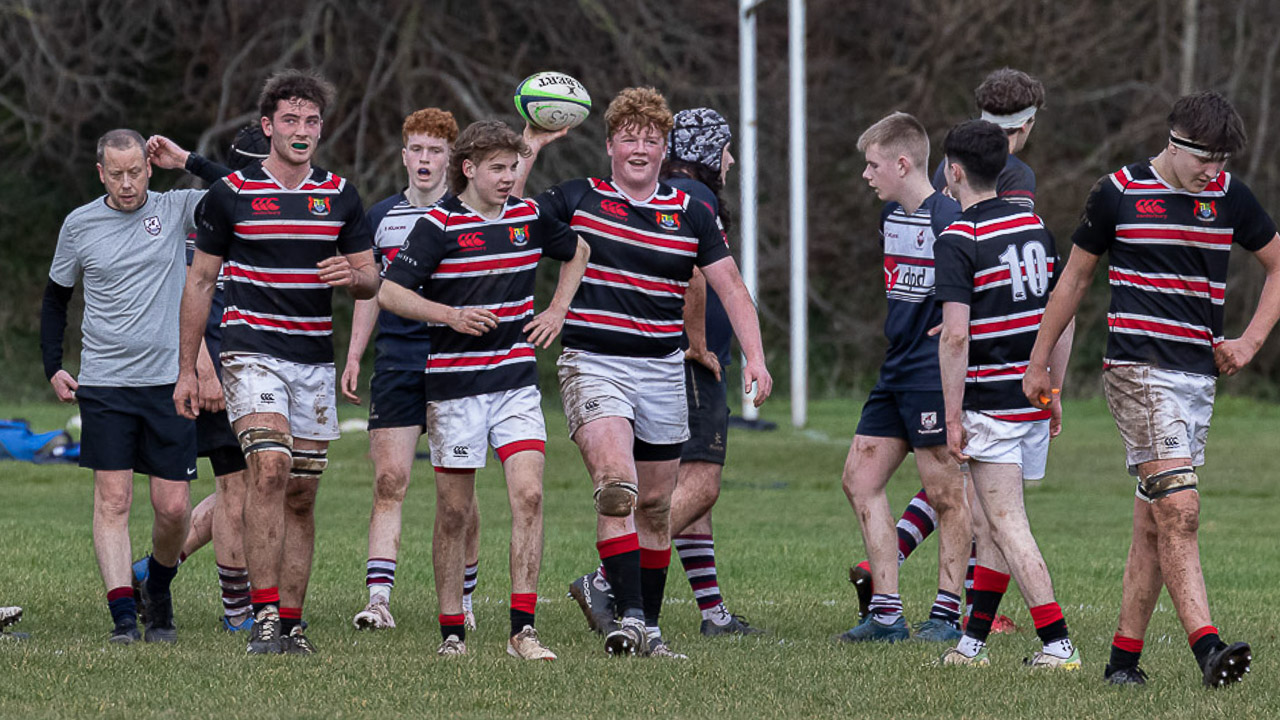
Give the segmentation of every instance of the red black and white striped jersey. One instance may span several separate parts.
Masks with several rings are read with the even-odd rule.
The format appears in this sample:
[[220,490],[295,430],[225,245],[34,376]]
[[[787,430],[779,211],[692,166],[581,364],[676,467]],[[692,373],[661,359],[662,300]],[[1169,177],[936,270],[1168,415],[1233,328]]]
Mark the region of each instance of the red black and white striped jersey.
[[196,248],[224,259],[222,271],[226,291],[223,317],[222,353],[259,353],[299,363],[322,364],[333,362],[332,327],[332,288],[319,279],[317,264],[328,257],[371,250],[371,234],[358,193],[347,180],[317,167],[297,189],[286,188],[257,162],[212,185],[199,209]]
[[1173,188],[1146,162],[1131,164],[1099,180],[1089,196],[1082,222],[1073,235],[1073,243],[1096,256],[1110,251],[1109,281],[1111,290],[1105,365],[1148,364],[1166,369],[1210,376],[1217,376],[1212,347],[1223,338],[1223,309],[1229,257],[1233,242],[1253,252],[1262,248],[1276,235],[1276,226],[1243,182],[1224,171],[1199,194]]
[[1049,419],[1049,411],[1031,407],[1022,391],[1022,381],[1051,290],[1055,285],[1060,266],[1054,239],[1037,215],[998,197],[973,204],[940,235],[935,250],[937,267],[936,292],[937,301],[962,303],[970,306],[969,353],[963,409],[981,412],[1003,421],[1029,421]]
[[636,357],[663,357],[679,351],[682,337],[684,297],[694,266],[705,266],[730,256],[727,243],[709,207],[682,191],[660,182],[653,196],[642,200],[631,199],[606,180],[591,178],[567,181],[539,195],[535,200],[546,214],[569,223],[591,246],[591,257],[584,278],[567,316],[561,342],[565,348],[612,355]]
[[498,316],[498,326],[479,337],[458,333],[445,324],[429,323],[430,351],[426,366],[427,400],[446,400],[508,390],[537,384],[535,349],[522,330],[534,315],[534,293],[537,264],[543,255],[566,262],[576,256],[577,235],[567,224],[546,216],[533,202],[509,197],[500,218],[487,220],[456,197],[448,196],[432,207],[417,221],[401,248],[383,272],[385,280],[422,293],[427,299],[456,308],[469,307],[488,309]]

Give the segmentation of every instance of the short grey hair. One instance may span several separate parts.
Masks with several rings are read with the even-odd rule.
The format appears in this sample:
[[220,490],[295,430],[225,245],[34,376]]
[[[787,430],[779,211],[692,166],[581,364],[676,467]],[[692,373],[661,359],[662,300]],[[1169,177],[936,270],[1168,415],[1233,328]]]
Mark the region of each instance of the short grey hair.
[[104,161],[105,150],[108,146],[116,150],[127,150],[134,146],[141,149],[145,159],[146,151],[146,141],[140,133],[134,130],[122,128],[109,131],[98,140],[96,154],[97,162],[100,166]]

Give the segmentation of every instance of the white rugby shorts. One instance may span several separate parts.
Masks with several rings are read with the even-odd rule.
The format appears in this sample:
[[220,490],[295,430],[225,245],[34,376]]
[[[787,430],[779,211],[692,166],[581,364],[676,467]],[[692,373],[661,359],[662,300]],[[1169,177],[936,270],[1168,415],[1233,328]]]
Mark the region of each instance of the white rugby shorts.
[[463,470],[483,468],[486,463],[487,448],[493,447],[502,462],[517,452],[528,450],[544,452],[546,436],[545,423],[541,408],[541,394],[535,385],[509,390],[441,401],[427,401],[426,406],[427,433],[433,466],[437,468]]
[[1035,480],[1045,477],[1050,434],[1049,429],[1049,420],[1018,422],[1003,420],[975,411],[965,411],[963,421],[968,438],[964,453],[976,461],[995,464],[1012,464],[1021,466],[1024,480]]
[[1202,466],[1216,391],[1216,378],[1136,364],[1111,366],[1103,372],[1105,398],[1126,448],[1126,462],[1129,474],[1138,476],[1137,465],[1156,460],[1188,459],[1192,466]]
[[569,350],[561,355],[557,363],[561,396],[571,438],[584,424],[606,417],[621,417],[632,421],[634,436],[641,441],[655,445],[668,445],[682,443],[689,438],[687,397],[685,388],[683,351],[659,358],[616,356]]
[[259,354],[225,353],[220,357],[223,367],[222,380],[228,416],[233,423],[240,418],[254,413],[272,413],[282,415],[288,419],[291,435],[296,438],[323,441],[334,440],[340,436],[335,401],[335,368],[333,364],[303,364]]

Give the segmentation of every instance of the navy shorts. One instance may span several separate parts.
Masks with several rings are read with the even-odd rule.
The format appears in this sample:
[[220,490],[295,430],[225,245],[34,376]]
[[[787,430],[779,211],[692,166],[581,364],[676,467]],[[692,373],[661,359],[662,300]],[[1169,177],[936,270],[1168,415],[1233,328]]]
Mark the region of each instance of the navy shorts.
[[129,387],[80,386],[76,393],[82,421],[80,466],[103,471],[128,470],[169,480],[188,481],[196,478],[197,439],[195,422],[177,415],[173,400],[174,384],[157,386]]
[[375,372],[370,382],[371,403],[368,424],[369,429],[412,427],[426,428],[425,373],[421,370],[388,370]]
[[690,438],[683,443],[680,458],[682,462],[707,462],[725,465],[729,411],[727,403],[727,380],[723,371],[721,378],[718,382],[711,371],[699,363],[687,360],[684,364],[686,394],[688,402],[688,419]]
[[221,476],[245,470],[247,466],[242,450],[227,414],[224,410],[216,413],[202,412],[196,419],[197,441],[197,453],[199,457],[205,457],[209,459],[215,476]]
[[889,437],[903,439],[912,447],[933,447],[947,444],[943,392],[910,390],[900,391],[887,390],[878,386],[872,390],[863,408],[855,434],[872,437]]

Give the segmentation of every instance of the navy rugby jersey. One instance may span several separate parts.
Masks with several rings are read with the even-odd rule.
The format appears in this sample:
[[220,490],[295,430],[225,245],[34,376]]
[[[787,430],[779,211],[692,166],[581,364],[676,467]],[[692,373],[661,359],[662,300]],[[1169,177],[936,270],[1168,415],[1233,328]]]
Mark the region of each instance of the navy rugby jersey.
[[[707,347],[717,358],[722,368],[728,368],[732,361],[731,344],[733,333],[731,323],[722,302],[712,288],[707,284],[706,291],[705,321],[705,332]],[[665,181],[673,187],[683,191],[707,205],[716,219],[716,225],[722,236],[726,236],[718,215],[719,203],[713,191],[701,182],[691,178],[676,176]]]
[[887,390],[941,390],[938,360],[938,338],[928,336],[928,330],[941,323],[941,309],[935,300],[935,239],[952,222],[960,216],[960,204],[939,192],[934,192],[909,216],[897,202],[887,204],[881,214],[880,228],[884,249],[884,277],[888,308],[883,329],[888,343],[877,386]]
[[1132,164],[1099,180],[1089,196],[1083,220],[1071,240],[1095,256],[1110,251],[1109,281],[1111,289],[1105,365],[1148,364],[1166,369],[1216,377],[1217,373],[1212,347],[1223,338],[1223,309],[1229,256],[1233,242],[1253,252],[1262,248],[1275,236],[1276,226],[1244,183],[1224,171],[1199,194],[1173,188],[1146,162]]
[[534,315],[534,293],[537,264],[543,255],[566,262],[576,256],[577,236],[569,226],[543,214],[533,202],[509,197],[500,218],[488,221],[452,195],[431,207],[413,227],[403,246],[383,273],[384,279],[410,289],[422,288],[424,297],[447,306],[484,308],[498,315],[497,327],[480,336],[461,334],[442,323],[429,323],[430,353],[425,365],[427,399],[439,401],[496,392],[537,384],[535,349],[522,329]]
[[[1036,182],[1034,171],[1024,162],[1015,155],[1010,154],[1007,158],[1005,166],[997,177],[996,195],[1029,211],[1034,211]],[[933,186],[940,191],[946,189],[945,160],[935,170],[932,182]]]
[[612,355],[636,357],[663,357],[679,351],[682,337],[684,297],[695,264],[701,268],[730,256],[729,250],[709,208],[686,193],[660,182],[653,196],[635,201],[616,189],[609,180],[590,178],[566,181],[537,196],[536,202],[547,214],[570,224],[591,246],[591,257],[583,281],[570,306],[561,340],[564,348]]
[[[403,318],[385,310],[380,310],[378,316],[374,366],[374,371],[422,371],[426,364],[430,346],[427,324]],[[370,208],[368,219],[374,235],[374,253],[381,269],[385,270],[398,252],[415,224],[431,206],[415,206],[409,203],[404,193],[400,192],[381,201]]]
[[962,303],[970,306],[970,345],[963,408],[1008,421],[1048,420],[1051,412],[1031,406],[1022,392],[1022,381],[1048,299],[1055,284],[1060,266],[1054,240],[1038,216],[1004,199],[992,198],[972,205],[940,235],[936,251],[938,266],[937,301]]
[[370,232],[357,190],[346,180],[315,166],[306,180],[296,189],[285,188],[257,162],[216,182],[207,194],[198,219],[197,249],[224,259],[222,270],[226,291],[221,352],[263,354],[298,363],[325,364],[333,362],[332,327],[332,287],[319,280],[318,262],[338,254],[351,254],[371,249]]

